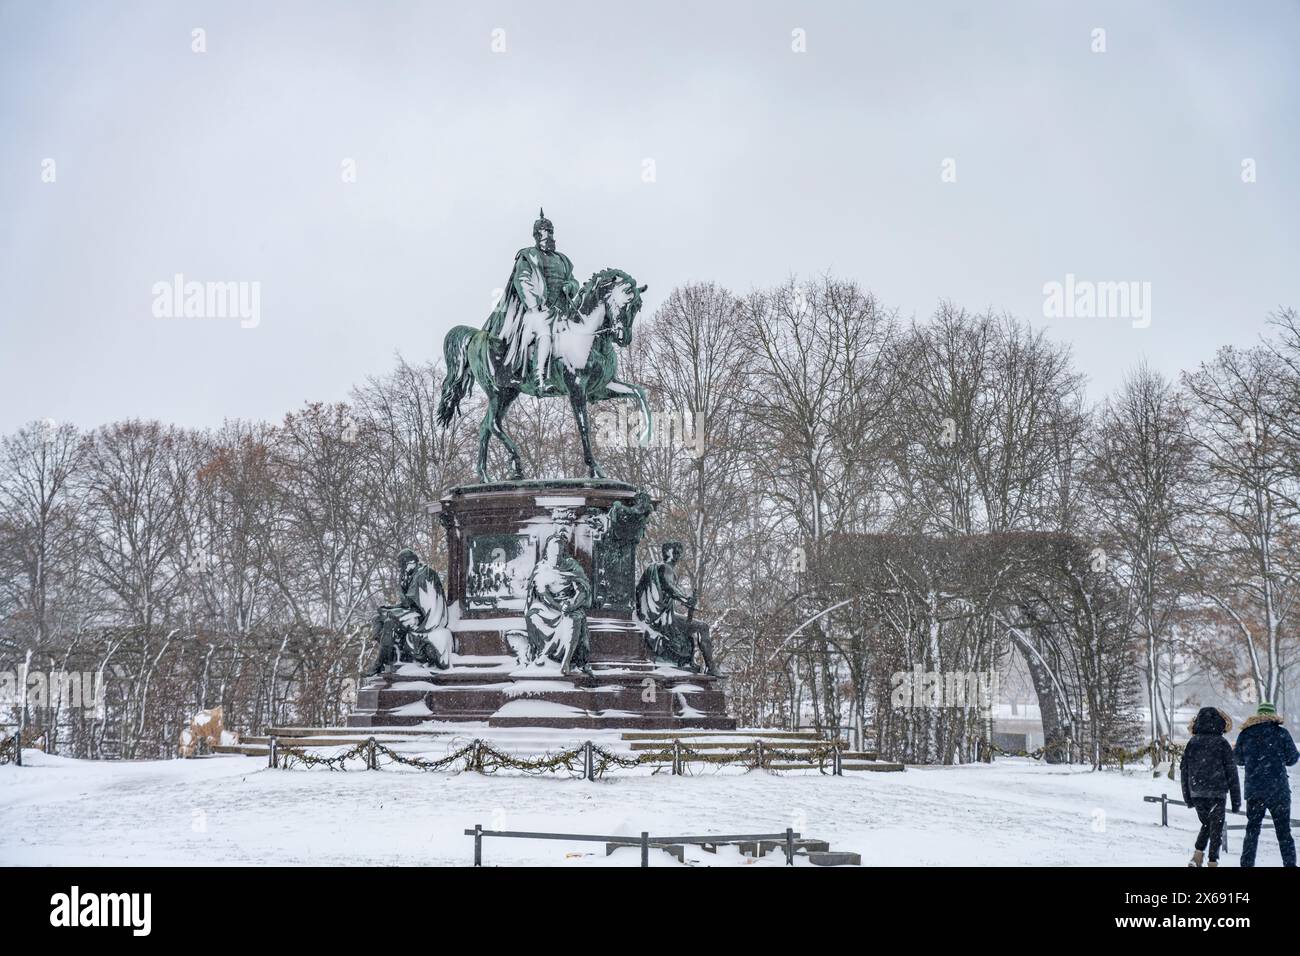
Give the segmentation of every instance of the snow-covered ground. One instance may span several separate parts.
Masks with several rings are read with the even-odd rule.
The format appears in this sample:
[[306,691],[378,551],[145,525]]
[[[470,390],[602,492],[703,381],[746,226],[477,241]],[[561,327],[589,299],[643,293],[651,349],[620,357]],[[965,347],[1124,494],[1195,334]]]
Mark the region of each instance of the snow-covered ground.
[[[70,760],[27,751],[25,767],[0,766],[0,865],[466,864],[472,861],[472,840],[461,832],[478,824],[494,829],[638,835],[775,832],[790,826],[842,850],[860,851],[864,865],[1091,865],[1184,866],[1191,849],[1196,815],[1180,806],[1170,806],[1170,829],[1159,827],[1159,806],[1142,802],[1143,794],[1179,793],[1178,784],[1144,770],[1092,772],[1005,758],[990,766],[910,768],[904,773],[865,773],[838,778],[816,774],[704,770],[690,777],[622,773],[597,782],[542,777],[381,771],[269,770],[262,758],[223,756],[185,761],[97,762]],[[638,865],[639,851],[627,848],[606,859],[603,845],[501,839],[484,841],[486,865]],[[780,865],[777,857],[749,864],[733,851],[712,855],[688,848],[688,860],[703,865]],[[1266,821],[1258,864],[1279,865],[1276,842]],[[1242,831],[1232,831],[1225,866],[1235,866]],[[653,865],[680,865],[656,851]]]

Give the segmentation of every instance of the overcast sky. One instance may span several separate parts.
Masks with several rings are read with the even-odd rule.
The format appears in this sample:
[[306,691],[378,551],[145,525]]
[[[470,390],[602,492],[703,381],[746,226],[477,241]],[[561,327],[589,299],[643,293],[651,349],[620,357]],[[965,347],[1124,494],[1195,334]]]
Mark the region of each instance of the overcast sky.
[[[1217,345],[1257,340],[1270,310],[1300,303],[1300,3],[805,3],[61,2],[0,0],[0,431],[43,417],[88,426],[136,415],[203,427],[230,417],[277,419],[306,400],[342,400],[354,382],[392,368],[396,350],[419,362],[440,352],[442,335],[453,324],[481,325],[542,204],[581,280],[611,264],[649,284],[648,311],[676,284],[709,278],[738,291],[827,270],[860,281],[906,318],[931,315],[940,299],[1012,313],[1071,343],[1096,398],[1143,356],[1170,374],[1210,356]],[[1119,318],[1044,318],[1044,285],[1072,274],[1083,280],[1150,282],[1150,327]],[[260,320],[156,318],[153,287],[180,273],[186,280],[260,282]],[[1254,160],[1256,182],[1242,182],[1244,159]]]

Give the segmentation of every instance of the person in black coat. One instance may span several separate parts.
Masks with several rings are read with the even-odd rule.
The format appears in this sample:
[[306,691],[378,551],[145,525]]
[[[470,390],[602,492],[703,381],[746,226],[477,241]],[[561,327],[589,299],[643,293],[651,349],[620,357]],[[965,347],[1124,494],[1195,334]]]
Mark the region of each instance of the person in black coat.
[[1184,801],[1187,806],[1195,809],[1201,824],[1189,866],[1200,868],[1208,845],[1210,867],[1217,867],[1225,816],[1226,797],[1230,794],[1234,813],[1239,811],[1241,800],[1240,784],[1232,747],[1223,735],[1231,728],[1231,719],[1224,712],[1212,707],[1202,707],[1190,726],[1192,736],[1185,748],[1181,763],[1181,779]]
[[1236,763],[1245,767],[1245,794],[1247,806],[1247,825],[1239,864],[1246,868],[1254,865],[1258,840],[1265,812],[1269,813],[1272,818],[1284,867],[1296,867],[1295,843],[1290,828],[1290,808],[1291,796],[1287,767],[1295,765],[1300,756],[1294,741],[1272,703],[1259,704],[1258,712],[1244,723],[1234,750]]

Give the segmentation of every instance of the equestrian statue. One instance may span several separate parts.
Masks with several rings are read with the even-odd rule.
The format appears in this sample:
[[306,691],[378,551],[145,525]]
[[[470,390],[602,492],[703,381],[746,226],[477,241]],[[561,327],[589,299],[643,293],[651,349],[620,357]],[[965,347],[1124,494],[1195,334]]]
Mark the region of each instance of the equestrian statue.
[[503,295],[482,329],[454,326],[445,337],[444,350],[447,372],[438,407],[438,420],[443,427],[450,426],[475,383],[483,391],[488,403],[479,430],[477,472],[480,482],[488,483],[487,458],[490,438],[495,437],[505,447],[511,462],[510,480],[522,480],[523,472],[518,446],[503,426],[506,413],[521,393],[541,398],[568,397],[578,427],[589,477],[605,477],[593,454],[588,411],[591,402],[630,397],[638,403],[644,423],[639,442],[648,446],[652,436],[651,414],[643,387],[619,380],[616,348],[630,346],[633,326],[646,288],[620,269],[606,268],[596,273],[582,286],[577,285],[569,258],[556,250],[553,225],[541,210],[533,228],[534,245],[518,251]]

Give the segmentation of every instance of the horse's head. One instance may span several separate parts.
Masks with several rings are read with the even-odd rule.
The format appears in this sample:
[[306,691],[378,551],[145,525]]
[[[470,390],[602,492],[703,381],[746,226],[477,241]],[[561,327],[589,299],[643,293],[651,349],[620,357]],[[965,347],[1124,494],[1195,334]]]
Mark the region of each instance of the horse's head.
[[642,305],[641,295],[648,288],[645,284],[638,287],[633,278],[621,270],[609,268],[596,273],[580,293],[580,310],[587,315],[596,307],[603,307],[604,313],[599,331],[611,333],[616,344],[622,347],[630,345],[632,337],[632,325]]

